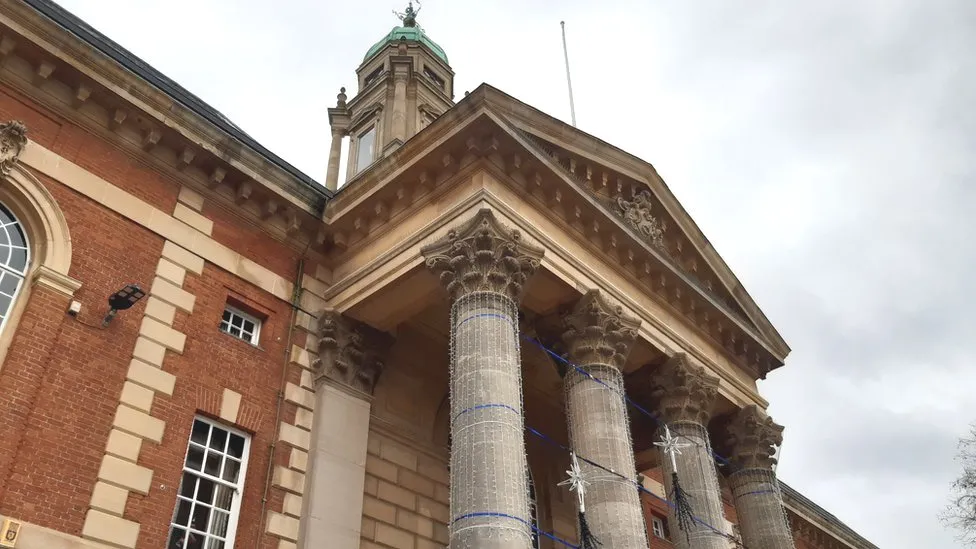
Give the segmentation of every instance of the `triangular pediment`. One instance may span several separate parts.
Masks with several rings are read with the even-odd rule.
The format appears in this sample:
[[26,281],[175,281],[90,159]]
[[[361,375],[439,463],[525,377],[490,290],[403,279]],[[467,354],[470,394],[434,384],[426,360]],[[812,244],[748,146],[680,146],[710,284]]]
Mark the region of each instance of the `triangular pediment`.
[[347,185],[328,206],[324,216],[330,228],[323,239],[345,249],[368,236],[426,194],[434,193],[457,173],[475,164],[491,168],[521,190],[525,199],[546,210],[607,257],[608,263],[638,279],[651,295],[661,299],[705,333],[760,376],[781,364],[790,350],[755,305],[704,236],[657,175],[652,166],[540,112],[484,84],[387,157],[379,161]]

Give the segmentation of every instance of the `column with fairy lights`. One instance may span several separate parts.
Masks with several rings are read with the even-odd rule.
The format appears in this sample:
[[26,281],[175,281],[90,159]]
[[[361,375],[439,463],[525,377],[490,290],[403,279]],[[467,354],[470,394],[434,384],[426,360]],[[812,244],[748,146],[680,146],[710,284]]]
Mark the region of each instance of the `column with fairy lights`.
[[727,430],[732,470],[729,480],[735,502],[743,544],[750,549],[793,549],[794,543],[783,506],[780,489],[774,470],[776,449],[782,442],[783,427],[778,425],[755,405],[751,405],[737,411],[728,424]]
[[528,549],[532,544],[526,462],[518,321],[518,305],[525,281],[538,267],[543,251],[525,244],[518,233],[499,224],[489,209],[483,209],[462,227],[453,230],[443,239],[421,250],[427,265],[438,276],[451,298],[451,381],[450,542],[451,549]]
[[612,305],[597,291],[592,291],[583,296],[571,312],[563,317],[564,329],[563,340],[570,365],[564,379],[564,385],[570,440],[574,453],[582,459],[583,474],[591,486],[587,489],[586,520],[590,534],[603,546],[624,549],[645,549],[648,545],[642,507],[635,487],[636,471],[624,392],[622,369],[636,337],[640,321],[624,315],[622,307]]
[[661,428],[662,468],[665,474],[665,487],[671,506],[672,543],[679,549],[727,549],[729,541],[724,529],[724,514],[717,474],[708,433],[706,428],[717,393],[718,379],[707,374],[702,367],[691,364],[686,355],[679,353],[670,358],[664,365],[652,374],[652,383],[658,412],[665,425]]

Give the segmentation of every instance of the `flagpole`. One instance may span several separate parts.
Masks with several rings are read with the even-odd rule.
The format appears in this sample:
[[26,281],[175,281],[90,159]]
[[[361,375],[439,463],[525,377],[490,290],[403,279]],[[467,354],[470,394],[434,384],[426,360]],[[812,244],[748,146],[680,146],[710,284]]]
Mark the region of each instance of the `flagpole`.
[[565,22],[561,20],[562,35],[562,39],[564,54],[568,89],[572,124],[576,128],[576,121],[574,101],[571,79],[567,45],[566,41]]

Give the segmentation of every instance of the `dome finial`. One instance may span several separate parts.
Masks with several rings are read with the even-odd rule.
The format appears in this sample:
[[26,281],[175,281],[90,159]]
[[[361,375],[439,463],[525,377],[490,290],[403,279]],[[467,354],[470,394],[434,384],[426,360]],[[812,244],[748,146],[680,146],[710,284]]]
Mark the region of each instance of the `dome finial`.
[[422,6],[421,5],[420,0],[417,0],[418,8],[414,11],[413,4],[413,0],[408,0],[408,6],[405,11],[406,12],[401,13],[394,11],[394,13],[402,22],[402,27],[416,27],[416,18]]

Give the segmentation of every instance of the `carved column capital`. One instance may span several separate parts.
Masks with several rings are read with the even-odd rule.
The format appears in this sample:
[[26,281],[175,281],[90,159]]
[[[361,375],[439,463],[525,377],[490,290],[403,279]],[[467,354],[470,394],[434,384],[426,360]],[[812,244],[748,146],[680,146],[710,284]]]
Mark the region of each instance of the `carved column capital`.
[[524,243],[519,232],[501,225],[489,209],[483,209],[461,227],[453,229],[442,239],[421,249],[421,253],[426,259],[426,265],[436,274],[453,299],[475,292],[492,292],[505,295],[517,303],[521,297],[526,280],[537,270],[544,250]]
[[564,331],[562,335],[568,360],[577,365],[583,366],[599,364],[611,366],[621,371],[637,336],[640,320],[624,315],[623,307],[610,303],[597,289],[586,293],[571,310],[563,316]]
[[384,366],[384,358],[394,340],[391,336],[367,325],[344,316],[333,310],[325,310],[320,314],[318,322],[318,357],[314,362],[316,386],[327,379],[365,394],[371,395]]
[[8,121],[0,125],[0,175],[4,176],[9,175],[10,171],[17,161],[19,156],[26,146],[28,141],[26,136],[27,128],[22,122],[16,121]]
[[671,357],[666,363],[651,374],[652,394],[656,401],[658,411],[665,422],[691,422],[706,426],[710,417],[712,406],[717,396],[719,379],[708,374],[703,367],[692,364],[684,353],[678,353]]
[[776,462],[775,456],[777,447],[782,444],[784,427],[777,424],[767,415],[755,405],[751,405],[737,411],[728,423],[725,442],[730,451],[729,456],[733,464],[740,469],[771,469]]

